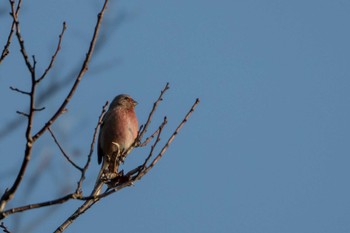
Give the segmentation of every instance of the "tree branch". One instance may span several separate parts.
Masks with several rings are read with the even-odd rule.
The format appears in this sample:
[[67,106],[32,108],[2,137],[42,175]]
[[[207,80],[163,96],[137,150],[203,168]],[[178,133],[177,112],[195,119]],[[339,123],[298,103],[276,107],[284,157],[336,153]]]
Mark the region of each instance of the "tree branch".
[[31,93],[29,92],[24,91],[14,87],[10,86],[10,89],[13,91],[26,95],[30,96]]
[[163,99],[162,98],[164,94],[169,88],[169,83],[166,83],[165,87],[164,87],[159,96],[155,103],[154,101],[153,107],[150,113],[146,122],[142,127],[140,130],[140,132],[138,138],[139,141],[142,140],[142,139],[144,135],[147,131],[148,127],[151,122],[153,115],[159,104]]
[[63,22],[63,25],[62,30],[59,36],[59,39],[55,53],[54,53],[48,66],[44,72],[41,76],[42,77],[38,78],[36,82],[38,83],[44,79],[50,70],[52,68],[57,55],[60,50],[63,37],[65,31],[67,27],[66,24],[66,22]]
[[12,38],[14,31],[15,27],[15,23],[13,21],[12,24],[10,32],[8,36],[8,38],[1,54],[0,59],[0,65],[5,58],[10,52],[9,47],[11,43]]
[[[8,36],[7,41],[1,54],[0,59],[0,65],[5,58],[10,52],[9,47],[11,43],[12,37],[15,30],[15,20],[13,19],[10,32]],[[15,13],[17,17],[21,6],[21,2],[23,2],[20,0],[17,5]],[[14,1],[10,1],[11,6],[13,4],[14,6]]]
[[34,69],[32,65],[29,60],[29,58],[24,45],[24,40],[21,34],[20,29],[20,24],[18,20],[18,15],[17,13],[21,5],[22,0],[19,0],[17,8],[17,10],[15,10],[15,5],[14,7],[15,2],[12,0],[8,0],[10,1],[11,9],[11,15],[13,18],[13,19],[15,26],[16,32],[16,36],[18,40],[23,58],[28,69],[32,75],[32,77],[34,73]]

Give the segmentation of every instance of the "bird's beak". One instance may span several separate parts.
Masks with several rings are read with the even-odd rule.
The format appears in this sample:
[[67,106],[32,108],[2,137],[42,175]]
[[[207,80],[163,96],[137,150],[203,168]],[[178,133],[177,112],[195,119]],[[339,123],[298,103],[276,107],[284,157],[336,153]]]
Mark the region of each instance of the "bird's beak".
[[134,100],[133,99],[133,103],[134,107],[138,104],[138,102]]

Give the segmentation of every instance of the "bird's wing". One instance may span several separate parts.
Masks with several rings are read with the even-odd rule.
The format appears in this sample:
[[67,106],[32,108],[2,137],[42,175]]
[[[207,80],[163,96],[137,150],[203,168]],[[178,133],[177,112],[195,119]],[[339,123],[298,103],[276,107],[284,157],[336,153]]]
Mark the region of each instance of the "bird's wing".
[[98,157],[98,163],[99,165],[102,161],[104,155],[101,145],[101,133],[103,129],[105,124],[104,123],[107,117],[108,112],[107,112],[102,119],[102,122],[100,127],[100,131],[98,139],[97,151]]

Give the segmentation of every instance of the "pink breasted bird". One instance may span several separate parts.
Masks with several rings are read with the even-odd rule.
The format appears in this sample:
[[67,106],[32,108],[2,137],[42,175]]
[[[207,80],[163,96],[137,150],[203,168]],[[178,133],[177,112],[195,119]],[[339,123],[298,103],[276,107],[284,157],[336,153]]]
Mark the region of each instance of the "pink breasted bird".
[[103,160],[103,163],[100,174],[106,179],[112,179],[118,176],[118,169],[120,162],[124,160],[126,155],[125,152],[130,149],[138,134],[138,122],[134,108],[138,103],[129,96],[130,95],[122,94],[115,97],[111,103],[108,110],[104,116],[100,129],[98,141],[98,161],[99,165]]

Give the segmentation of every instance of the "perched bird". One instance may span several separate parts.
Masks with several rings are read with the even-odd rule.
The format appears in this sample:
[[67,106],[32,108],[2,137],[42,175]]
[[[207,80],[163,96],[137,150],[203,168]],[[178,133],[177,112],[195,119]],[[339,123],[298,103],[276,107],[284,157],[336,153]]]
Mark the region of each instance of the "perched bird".
[[119,165],[125,158],[136,138],[138,134],[138,121],[134,109],[137,104],[138,103],[129,96],[130,95],[122,94],[115,97],[111,103],[108,110],[104,116],[102,122],[100,129],[98,141],[98,163],[103,162],[100,174],[103,179],[109,180],[118,176],[118,169]]

